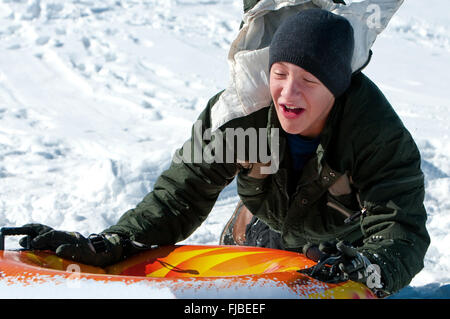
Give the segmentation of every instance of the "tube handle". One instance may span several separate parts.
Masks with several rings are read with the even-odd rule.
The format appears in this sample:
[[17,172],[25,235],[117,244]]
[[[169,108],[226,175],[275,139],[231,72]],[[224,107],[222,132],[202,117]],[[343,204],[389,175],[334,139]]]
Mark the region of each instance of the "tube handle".
[[[32,235],[34,232],[32,228],[27,226],[24,226],[20,227],[4,227],[0,229],[0,250],[5,250],[5,237],[7,236],[28,235]],[[31,246],[30,242],[30,238],[28,238],[26,245],[26,249],[29,250]]]

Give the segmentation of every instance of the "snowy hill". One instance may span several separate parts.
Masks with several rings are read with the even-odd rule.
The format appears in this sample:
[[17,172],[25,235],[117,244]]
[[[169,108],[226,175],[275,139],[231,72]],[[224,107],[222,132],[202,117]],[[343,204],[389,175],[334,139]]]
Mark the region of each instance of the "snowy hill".
[[[192,124],[211,96],[226,87],[228,80],[227,51],[238,30],[242,13],[242,0],[66,0],[0,0],[0,226],[18,226],[31,222],[43,223],[58,229],[78,231],[85,235],[100,231],[112,224],[127,210],[134,207],[152,188],[157,177],[169,164],[174,151],[187,139]],[[450,111],[450,19],[447,0],[406,0],[373,47],[373,58],[365,72],[384,92],[416,140],[423,158],[422,167],[426,176],[426,206],[429,216],[427,225],[432,241],[425,260],[425,268],[397,297],[450,298],[450,143],[449,136]],[[215,244],[237,201],[234,182],[223,193],[206,222],[184,243]],[[18,245],[16,239],[10,239],[6,247]],[[8,297],[6,290],[1,288],[0,297]]]

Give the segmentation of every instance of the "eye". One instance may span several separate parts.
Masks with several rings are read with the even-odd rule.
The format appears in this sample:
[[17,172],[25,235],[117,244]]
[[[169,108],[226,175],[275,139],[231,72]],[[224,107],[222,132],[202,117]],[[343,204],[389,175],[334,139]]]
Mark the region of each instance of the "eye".
[[315,84],[317,83],[317,81],[311,78],[304,77],[304,81],[308,83]]
[[274,72],[273,70],[273,75],[276,77],[282,77],[286,76],[286,73],[282,71],[275,70]]

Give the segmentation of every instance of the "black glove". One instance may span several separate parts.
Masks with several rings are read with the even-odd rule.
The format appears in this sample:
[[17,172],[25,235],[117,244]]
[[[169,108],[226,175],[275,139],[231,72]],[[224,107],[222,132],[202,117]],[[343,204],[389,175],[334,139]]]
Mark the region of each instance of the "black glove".
[[19,243],[22,247],[27,248],[27,242],[30,242],[31,249],[42,250],[50,250],[55,252],[59,257],[90,265],[103,267],[114,263],[124,258],[127,241],[116,234],[95,234],[91,235],[87,238],[76,232],[70,232],[55,230],[45,225],[39,224],[28,224],[23,226],[32,229],[32,234],[21,239]]
[[343,241],[338,242],[322,242],[319,246],[308,244],[303,247],[303,252],[305,256],[319,262],[310,274],[320,274],[320,279],[324,281],[335,282],[349,280],[363,283],[373,290],[382,288],[380,268],[376,265],[372,264],[368,258],[361,253],[354,247]]
[[343,273],[345,278],[347,275],[350,280],[360,282],[366,284],[370,288],[382,288],[381,277],[381,272],[380,268],[376,265],[372,264],[368,258],[364,254],[359,252],[356,248],[340,240],[336,245],[337,250],[342,253],[342,261],[339,262],[339,268]]

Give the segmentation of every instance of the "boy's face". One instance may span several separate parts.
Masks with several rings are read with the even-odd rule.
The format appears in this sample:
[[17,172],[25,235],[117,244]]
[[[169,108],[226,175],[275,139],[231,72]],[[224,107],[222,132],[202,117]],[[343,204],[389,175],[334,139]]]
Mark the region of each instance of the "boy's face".
[[282,127],[287,133],[294,134],[299,134],[306,137],[317,137],[321,132],[325,124],[328,115],[335,101],[333,94],[314,76],[310,73],[298,66],[287,62],[277,62],[272,65],[270,72],[270,90],[277,114]]

